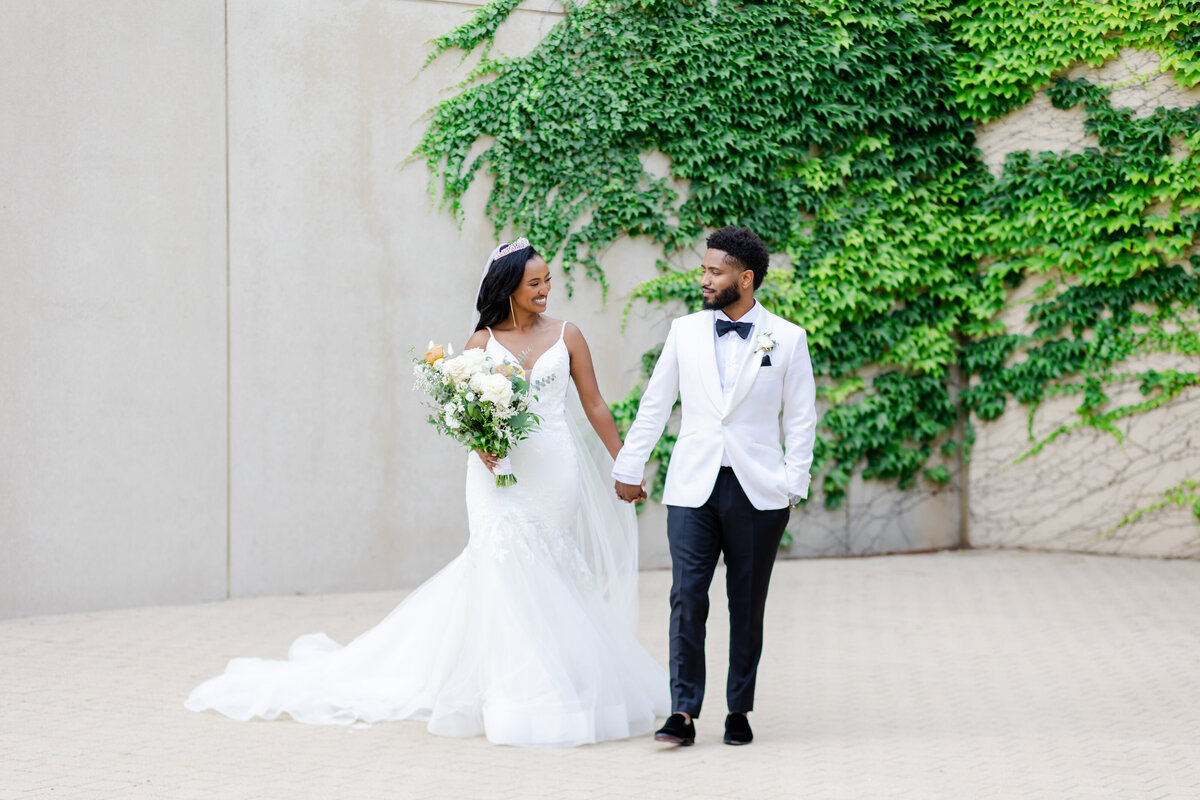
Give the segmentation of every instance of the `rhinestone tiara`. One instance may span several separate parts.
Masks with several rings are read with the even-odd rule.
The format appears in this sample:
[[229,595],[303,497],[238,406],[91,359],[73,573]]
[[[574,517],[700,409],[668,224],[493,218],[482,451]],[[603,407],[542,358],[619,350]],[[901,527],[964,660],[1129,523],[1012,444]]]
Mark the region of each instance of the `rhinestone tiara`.
[[523,236],[510,243],[506,243],[501,245],[497,253],[496,259],[504,257],[512,253],[531,247],[530,242]]

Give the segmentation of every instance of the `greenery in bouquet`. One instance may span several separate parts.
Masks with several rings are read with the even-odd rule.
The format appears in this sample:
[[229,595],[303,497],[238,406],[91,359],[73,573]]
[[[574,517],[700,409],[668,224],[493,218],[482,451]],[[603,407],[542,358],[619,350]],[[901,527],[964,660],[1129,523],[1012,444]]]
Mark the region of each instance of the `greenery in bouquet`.
[[528,409],[534,393],[544,382],[529,383],[524,368],[507,361],[497,362],[481,348],[471,348],[454,357],[451,345],[442,346],[431,342],[423,358],[414,358],[415,387],[426,393],[431,412],[428,420],[437,430],[473,450],[481,450],[499,457],[500,463],[496,469],[496,485],[511,486],[517,481],[508,461],[508,454],[516,443],[524,439],[538,427],[540,419]]

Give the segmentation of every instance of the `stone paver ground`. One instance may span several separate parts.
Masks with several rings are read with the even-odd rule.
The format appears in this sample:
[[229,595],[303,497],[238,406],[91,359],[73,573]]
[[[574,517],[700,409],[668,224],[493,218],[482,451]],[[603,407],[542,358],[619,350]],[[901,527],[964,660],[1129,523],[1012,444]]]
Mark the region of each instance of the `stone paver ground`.
[[[181,706],[188,691],[237,655],[283,656],[293,637],[320,629],[345,642],[383,617],[405,592],[235,600],[218,603],[0,621],[0,798],[627,798],[1200,798],[1200,563],[1038,553],[976,551],[850,560],[789,561],[778,564],[768,608],[767,643],[760,674],[753,746],[737,748],[722,745],[725,616],[715,600],[709,641],[710,693],[695,747],[671,749],[646,737],[564,750],[519,749],[431,736],[418,721],[346,727],[309,727],[287,720],[241,723]],[[643,573],[641,640],[665,664],[667,572]]]

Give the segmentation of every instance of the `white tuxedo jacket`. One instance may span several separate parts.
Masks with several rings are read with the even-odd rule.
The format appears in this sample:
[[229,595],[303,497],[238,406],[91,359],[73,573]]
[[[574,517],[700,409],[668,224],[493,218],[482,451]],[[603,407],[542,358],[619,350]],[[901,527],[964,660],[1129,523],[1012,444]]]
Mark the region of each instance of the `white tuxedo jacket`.
[[611,474],[626,483],[640,483],[649,454],[665,427],[677,397],[681,399],[682,420],[678,438],[670,460],[663,499],[667,505],[699,507],[708,500],[715,484],[724,451],[749,501],[759,510],[784,508],[789,504],[789,494],[807,498],[816,428],[815,389],[805,330],[761,308],[750,338],[753,345],[760,334],[769,332],[776,344],[769,354],[771,365],[762,367],[763,351],[752,345],[740,366],[728,404],[725,399],[717,367],[714,334],[715,311],[702,311],[674,320],[663,349]]

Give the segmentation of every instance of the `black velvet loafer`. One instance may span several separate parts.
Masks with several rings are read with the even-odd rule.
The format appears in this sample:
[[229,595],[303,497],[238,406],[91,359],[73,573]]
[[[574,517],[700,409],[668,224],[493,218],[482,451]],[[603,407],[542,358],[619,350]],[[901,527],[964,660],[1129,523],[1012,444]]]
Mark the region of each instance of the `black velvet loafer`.
[[747,715],[738,713],[729,713],[725,722],[725,728],[724,743],[731,745],[744,745],[753,742],[753,734],[749,724]]
[[670,716],[662,728],[654,734],[655,741],[686,745],[693,745],[695,740],[695,727],[694,722],[686,721],[683,714],[675,713]]

